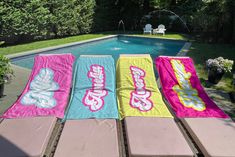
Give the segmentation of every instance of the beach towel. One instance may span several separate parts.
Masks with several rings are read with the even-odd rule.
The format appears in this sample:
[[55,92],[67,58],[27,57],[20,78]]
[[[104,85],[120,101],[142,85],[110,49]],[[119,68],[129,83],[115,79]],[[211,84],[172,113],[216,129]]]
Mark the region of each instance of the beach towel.
[[74,79],[73,88],[70,104],[67,113],[64,120],[67,119],[77,119],[98,118],[113,118],[118,119],[118,113],[116,100],[115,85],[115,70],[114,61],[112,56],[105,55],[107,56],[80,56],[76,63]]
[[20,96],[16,102],[3,114],[2,118],[21,118],[25,117],[46,116],[54,116],[60,118],[64,118],[64,111],[67,104],[68,99],[72,80],[72,68],[75,57],[71,54],[55,54],[51,55],[47,54],[45,55],[37,55],[34,60],[34,65],[28,82],[25,88]]
[[178,118],[203,117],[211,117],[224,118],[228,118],[228,116],[210,99],[202,87],[198,78],[196,72],[192,59],[188,57],[173,57],[161,56],[156,59],[156,65],[159,75],[164,95],[172,107],[176,114]]
[[157,83],[156,82],[154,73],[152,60],[150,55],[141,55],[137,56],[121,55],[117,63],[117,86],[118,104],[120,117],[121,119],[127,116],[135,116],[158,117],[172,117],[172,116],[163,101],[160,93],[157,87]]

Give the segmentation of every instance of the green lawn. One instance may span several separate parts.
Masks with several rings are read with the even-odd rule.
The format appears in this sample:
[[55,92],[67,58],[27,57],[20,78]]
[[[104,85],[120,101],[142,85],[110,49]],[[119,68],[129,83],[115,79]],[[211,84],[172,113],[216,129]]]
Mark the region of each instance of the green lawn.
[[59,39],[55,39],[40,41],[38,41],[30,43],[17,45],[16,46],[0,47],[0,53],[5,55],[17,53],[27,51],[43,48],[60,45],[85,40],[101,37],[106,36],[106,34],[84,34],[86,35],[81,35],[69,37]]
[[159,38],[165,38],[172,39],[183,40],[187,40],[188,39],[186,35],[182,34],[170,33],[168,31],[168,33],[163,36],[164,35],[159,34],[155,35],[143,34],[131,34],[134,36],[142,36],[146,37]]
[[[206,84],[207,76],[207,72],[205,67],[205,63],[207,59],[212,58],[216,58],[220,56],[235,61],[235,46],[231,45],[221,44],[205,44],[193,42],[189,52],[188,55],[194,60],[197,71],[200,79],[204,86],[208,86],[207,82]],[[225,74],[221,81],[216,85],[212,85],[211,88],[220,89],[228,92],[235,91],[234,87],[232,85],[232,75],[231,73],[229,74]],[[235,65],[233,65],[233,70],[235,70]]]

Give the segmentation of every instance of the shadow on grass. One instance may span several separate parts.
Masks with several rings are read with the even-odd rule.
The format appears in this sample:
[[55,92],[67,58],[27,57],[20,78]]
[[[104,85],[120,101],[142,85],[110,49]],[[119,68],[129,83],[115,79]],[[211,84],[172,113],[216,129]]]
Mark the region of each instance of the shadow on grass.
[[203,86],[207,88],[210,88],[214,86],[214,84],[209,82],[209,81],[203,78],[199,78],[200,81]]

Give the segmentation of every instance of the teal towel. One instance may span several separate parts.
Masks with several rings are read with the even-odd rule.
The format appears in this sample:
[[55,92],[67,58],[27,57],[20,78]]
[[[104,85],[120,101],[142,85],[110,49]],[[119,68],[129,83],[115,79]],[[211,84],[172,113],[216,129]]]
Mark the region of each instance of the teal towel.
[[115,68],[114,61],[112,56],[98,56],[100,57],[81,56],[77,61],[75,69],[73,89],[71,98],[67,114],[64,120],[71,119],[76,119],[99,118],[113,118],[118,119],[118,112],[116,98],[115,87]]

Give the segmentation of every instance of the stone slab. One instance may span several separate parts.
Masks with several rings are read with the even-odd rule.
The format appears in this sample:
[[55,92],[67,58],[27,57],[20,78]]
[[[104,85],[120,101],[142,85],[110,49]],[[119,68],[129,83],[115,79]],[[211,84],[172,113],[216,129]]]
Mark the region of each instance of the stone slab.
[[5,119],[1,122],[0,127],[0,156],[9,157],[20,157],[24,156],[31,157],[39,157],[43,156],[49,140],[57,119],[54,117],[36,117],[34,118],[12,119]]
[[196,143],[199,147],[203,154],[208,157],[235,157],[235,123],[231,121],[233,120],[228,119],[208,118],[184,118],[186,119],[182,119],[182,121],[186,128],[189,132]]
[[125,123],[127,138],[128,148],[130,157],[150,157],[148,156],[158,157],[162,156],[167,157],[191,157],[194,155],[183,135],[176,124],[173,118],[165,118],[135,117],[125,117]]
[[116,120],[110,119],[86,119],[84,120],[67,120],[64,127],[58,144],[56,150],[54,157],[66,157],[64,156],[75,157],[79,156],[86,157],[91,157],[95,156],[100,157],[120,157],[119,150],[118,142],[117,127]]

